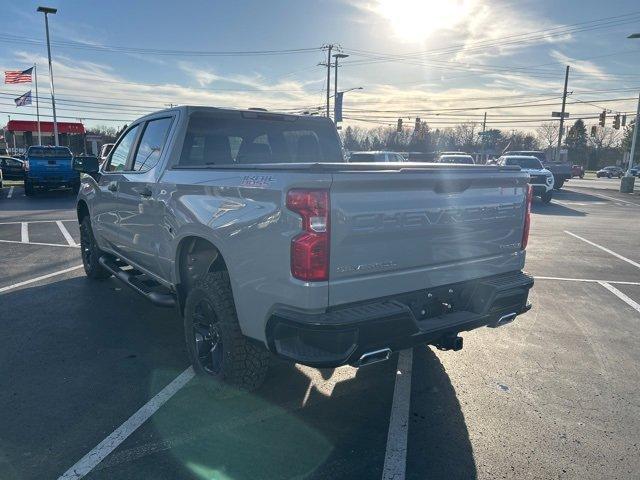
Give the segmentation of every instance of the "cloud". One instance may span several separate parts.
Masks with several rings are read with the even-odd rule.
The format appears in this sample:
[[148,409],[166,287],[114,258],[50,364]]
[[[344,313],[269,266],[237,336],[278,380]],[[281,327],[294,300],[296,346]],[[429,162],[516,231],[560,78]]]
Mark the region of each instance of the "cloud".
[[573,59],[557,50],[552,50],[549,54],[554,59],[561,63],[570,65],[572,69],[576,71],[600,80],[611,80],[612,76],[608,74],[594,63],[589,61]]

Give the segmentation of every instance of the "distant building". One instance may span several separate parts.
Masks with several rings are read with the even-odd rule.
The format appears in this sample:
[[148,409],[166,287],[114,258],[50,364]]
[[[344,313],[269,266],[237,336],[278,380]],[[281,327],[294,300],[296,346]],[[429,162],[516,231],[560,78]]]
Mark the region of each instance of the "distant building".
[[[10,120],[6,126],[5,133],[7,148],[11,153],[24,153],[29,146],[38,145],[38,123],[35,121],[19,120]],[[57,122],[59,144],[62,146],[67,146],[75,153],[80,153],[85,151],[85,129],[83,123],[69,122]],[[40,128],[43,145],[54,145],[53,130],[53,122],[40,121]]]

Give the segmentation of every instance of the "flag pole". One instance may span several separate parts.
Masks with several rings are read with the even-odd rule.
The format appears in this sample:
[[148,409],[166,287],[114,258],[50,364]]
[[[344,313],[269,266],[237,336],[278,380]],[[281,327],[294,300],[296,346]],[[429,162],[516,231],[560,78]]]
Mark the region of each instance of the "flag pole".
[[39,113],[39,99],[38,94],[37,71],[37,67],[35,63],[34,64],[34,78],[35,82],[36,102],[37,121],[38,135],[38,145],[42,145],[41,132],[41,127]]

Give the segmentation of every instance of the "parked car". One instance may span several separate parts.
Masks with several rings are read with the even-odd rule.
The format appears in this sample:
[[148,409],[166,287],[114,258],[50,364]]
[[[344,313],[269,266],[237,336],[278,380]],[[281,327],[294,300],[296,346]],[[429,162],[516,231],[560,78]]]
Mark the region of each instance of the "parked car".
[[640,166],[632,166],[630,169],[630,173],[631,175],[636,177],[640,177]]
[[534,280],[523,272],[529,228],[531,199],[528,174],[517,167],[431,164],[415,165],[400,173],[395,163],[378,162],[365,165],[344,162],[335,125],[324,117],[185,106],[153,113],[129,124],[100,169],[95,161],[77,162],[73,166],[84,173],[77,204],[83,266],[89,279],[115,277],[158,306],[175,307],[182,314],[188,354],[196,372],[218,385],[223,381],[242,389],[255,389],[265,378],[270,354],[314,367],[361,366],[388,359],[391,352],[422,344],[433,344],[442,349],[459,350],[463,345],[458,333],[484,326],[502,326],[530,308],[527,297]]
[[533,195],[539,196],[544,203],[548,203],[552,200],[554,185],[554,176],[548,169],[544,168],[539,159],[533,156],[506,155],[498,158],[498,164],[506,166],[518,166],[530,175],[529,183],[531,184],[533,191]]
[[620,167],[616,166],[607,166],[597,171],[596,174],[597,178],[605,177],[610,178],[616,177],[621,178],[625,172]]
[[348,160],[349,163],[379,163],[402,162],[406,161],[402,155],[396,152],[384,151],[366,151],[362,152],[352,152]]
[[467,164],[474,165],[475,162],[472,156],[467,154],[442,154],[437,158],[437,163],[463,164]]
[[15,158],[9,157],[0,157],[0,170],[2,170],[4,178],[7,180],[23,180],[25,175],[24,165],[24,161]]
[[32,146],[28,148],[25,164],[25,194],[29,196],[33,195],[37,189],[47,189],[65,187],[77,192],[80,184],[80,178],[78,172],[73,170],[73,155],[68,147],[40,146]]
[[580,178],[584,178],[584,175],[585,171],[583,166],[581,165],[573,165],[572,168],[572,178],[578,177]]

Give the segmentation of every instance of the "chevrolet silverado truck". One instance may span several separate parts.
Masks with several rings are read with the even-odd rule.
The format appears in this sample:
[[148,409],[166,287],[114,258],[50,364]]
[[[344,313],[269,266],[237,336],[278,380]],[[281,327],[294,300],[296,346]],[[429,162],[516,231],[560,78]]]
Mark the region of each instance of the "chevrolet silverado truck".
[[422,344],[453,350],[462,348],[461,332],[484,326],[497,327],[508,323],[530,308],[527,297],[534,280],[523,271],[529,229],[531,194],[528,175],[518,167],[412,163],[346,163],[335,127],[329,119],[252,110],[236,110],[207,107],[177,107],[148,115],[132,123],[119,138],[103,165],[88,157],[77,160],[73,167],[84,174],[76,203],[81,235],[81,257],[89,279],[117,278],[156,305],[175,308],[183,320],[187,350],[195,371],[215,384],[250,390],[262,384],[272,355],[314,367],[361,366],[388,359],[392,352]]

